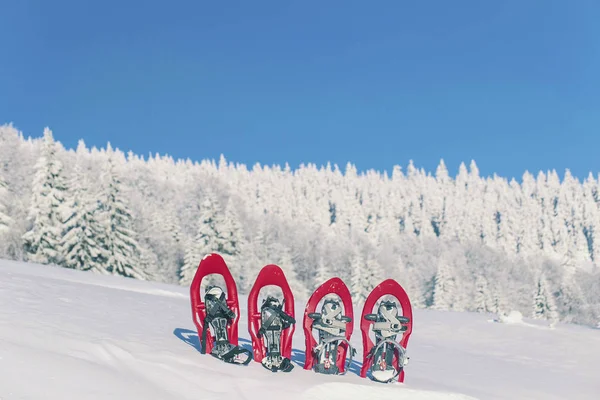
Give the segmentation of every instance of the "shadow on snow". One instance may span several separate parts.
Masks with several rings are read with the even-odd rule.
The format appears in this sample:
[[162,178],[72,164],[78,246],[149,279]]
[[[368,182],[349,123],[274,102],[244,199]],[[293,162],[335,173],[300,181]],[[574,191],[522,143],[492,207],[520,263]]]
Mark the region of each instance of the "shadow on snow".
[[[172,333],[180,340],[194,348],[199,352],[201,352],[201,347],[197,331],[181,328],[176,328]],[[304,350],[292,348],[291,361],[298,366],[303,368],[306,359]],[[350,365],[348,372],[360,375],[360,370],[363,364],[353,359]],[[252,345],[250,340],[239,337],[239,345],[244,348],[252,352]]]

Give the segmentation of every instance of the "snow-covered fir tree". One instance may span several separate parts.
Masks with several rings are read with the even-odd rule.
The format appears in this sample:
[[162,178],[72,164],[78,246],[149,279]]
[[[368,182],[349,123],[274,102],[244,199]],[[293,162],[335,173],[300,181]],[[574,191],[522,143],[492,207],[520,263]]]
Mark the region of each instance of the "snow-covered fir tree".
[[575,315],[576,310],[588,310],[588,305],[579,285],[576,279],[577,268],[573,251],[569,248],[562,264],[563,273],[563,277],[560,283],[558,291],[558,301],[561,302],[557,306],[564,316],[564,322],[572,322]]
[[139,269],[145,273],[150,279],[154,279],[154,277],[161,275],[159,260],[156,254],[152,249],[142,247],[138,249],[140,253],[139,258]]
[[64,215],[64,206],[66,187],[63,174],[63,166],[58,157],[59,144],[54,140],[52,132],[47,127],[44,131],[41,153],[35,166],[35,174],[32,184],[32,197],[28,215],[29,229],[23,236],[24,247],[26,254],[27,260],[44,264],[62,264],[60,245]]
[[487,278],[483,274],[479,273],[476,276],[476,280],[475,285],[476,289],[475,296],[475,308],[477,312],[489,312],[494,310],[493,301],[489,288]]
[[318,260],[314,281],[312,286],[312,290],[315,290],[329,279],[333,278],[330,273],[329,269],[322,256]]
[[283,270],[287,281],[294,295],[294,298],[300,300],[307,300],[309,294],[306,285],[297,277],[296,266],[289,250],[287,247],[275,245],[270,248],[279,255],[276,260],[276,264]]
[[186,240],[186,243],[183,264],[178,274],[179,276],[179,283],[182,285],[190,285],[192,281],[197,270],[201,260],[205,256],[198,253],[196,243],[192,239]]
[[365,263],[364,270],[362,274],[363,280],[363,287],[364,293],[368,294],[378,285],[384,280],[384,273],[382,268],[378,260],[374,255],[369,253],[366,258]]
[[545,319],[548,311],[547,290],[545,279],[540,277],[537,282],[535,294],[533,300],[533,304],[532,317],[535,319]]
[[558,315],[554,297],[551,291],[549,290],[547,282],[544,276],[540,276],[537,281],[536,290],[533,303],[533,310],[532,317],[536,319],[545,319],[550,321],[552,326],[554,326],[558,320]]
[[132,215],[123,197],[121,179],[115,165],[114,153],[109,145],[105,160],[105,166],[102,174],[104,191],[101,198],[101,214],[99,218],[104,226],[104,233],[99,239],[105,250],[104,254],[105,258],[103,261],[106,269],[114,275],[118,275],[145,280],[149,278],[149,273],[140,268],[141,252],[136,238],[137,234],[132,228]]
[[171,283],[178,283],[176,278],[184,263],[185,253],[187,247],[184,242],[185,238],[178,223],[174,210],[170,209],[157,209],[152,214],[151,221],[149,221],[149,228],[140,228],[140,241],[147,250],[142,253],[152,252],[152,255],[145,254],[146,260],[156,260],[156,265],[149,265],[154,271],[153,275],[161,281]]
[[0,235],[7,233],[11,229],[12,219],[8,216],[7,212],[8,194],[8,187],[1,174],[0,175]]
[[454,301],[457,288],[455,284],[455,278],[448,264],[444,261],[440,261],[433,281],[433,289],[432,308],[440,310],[449,310],[453,309]]
[[[227,263],[231,254],[222,254],[224,250],[231,253],[232,249],[228,238],[229,234],[225,235],[222,230],[224,216],[220,205],[216,196],[212,190],[207,190],[202,201],[200,208],[200,215],[197,226],[197,232],[193,241],[190,245],[194,249],[190,249],[186,254],[186,260],[180,273],[180,283],[183,285],[189,285],[192,281],[200,261],[205,255],[213,253],[220,253]],[[211,277],[207,277],[207,283],[212,283]],[[194,263],[194,256],[198,259]]]
[[352,299],[355,304],[362,304],[369,294],[368,288],[365,284],[366,268],[365,256],[361,250],[355,247],[350,259],[350,269],[351,273],[350,290],[352,295]]
[[507,314],[508,310],[507,302],[502,291],[498,287],[494,287],[491,294],[492,296],[492,309],[491,311],[495,314],[500,315]]
[[263,219],[257,222],[256,230],[252,238],[251,243],[254,250],[254,254],[257,258],[260,264],[266,265],[271,257],[269,253],[269,236],[267,230],[267,222]]
[[[104,227],[98,219],[99,213],[99,204],[94,193],[90,191],[91,183],[81,162],[76,162],[70,185],[70,190],[66,206],[67,216],[63,226],[63,232],[60,243],[60,247],[63,257],[63,265],[68,268],[80,270],[88,270],[105,274],[109,273],[104,262],[108,257],[108,253],[100,241],[105,232]],[[81,152],[85,145],[81,140],[77,152]]]
[[236,278],[236,284],[240,293],[247,293],[251,284],[250,280],[255,269],[245,261],[250,257],[248,245],[243,228],[240,222],[240,218],[234,200],[230,198],[227,203],[224,213],[224,218],[220,219],[219,226],[216,226],[217,230],[216,237],[222,236],[222,247],[217,247],[217,251],[223,256],[231,272]]
[[412,271],[408,269],[403,269],[404,273],[398,278],[396,280],[405,290],[411,302],[412,308],[426,308],[426,300],[423,291],[419,285],[419,282]]
[[395,260],[394,267],[394,274],[388,277],[395,279],[403,288],[406,292],[411,302],[412,308],[424,308],[426,301],[423,290],[421,288],[415,273],[404,261],[405,257],[400,254],[398,255],[394,255],[393,260]]

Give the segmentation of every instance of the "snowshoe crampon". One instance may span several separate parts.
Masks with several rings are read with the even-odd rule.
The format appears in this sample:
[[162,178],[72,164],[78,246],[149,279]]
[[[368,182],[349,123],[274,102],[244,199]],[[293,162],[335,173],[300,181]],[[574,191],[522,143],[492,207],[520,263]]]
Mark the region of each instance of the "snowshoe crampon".
[[[363,365],[361,371],[361,377],[366,377],[369,370],[373,380],[384,383],[393,382],[397,377],[399,382],[404,382],[404,368],[408,362],[406,354],[406,349],[412,329],[412,309],[408,296],[402,287],[394,280],[388,279],[376,287],[367,298],[363,309],[361,321],[361,329],[363,340]],[[392,301],[381,301],[374,314],[373,309],[378,300],[387,295],[397,297],[404,315],[400,315],[397,304]],[[375,337],[376,343],[373,343],[369,335],[369,328],[371,324]],[[402,338],[398,341],[398,336]]]
[[[306,359],[304,369],[312,369],[317,373],[342,375],[346,373],[356,350],[351,346],[349,341],[353,330],[353,310],[350,291],[340,278],[332,278],[319,287],[310,298],[305,309],[304,320],[304,330],[306,342]],[[336,298],[325,299],[321,308],[320,312],[316,312],[316,307],[325,296],[333,294],[337,295],[341,301]],[[313,329],[318,330],[318,344],[312,333]]]
[[[260,272],[248,296],[248,326],[253,348],[254,360],[261,363],[266,368],[273,372],[290,372],[294,367],[291,361],[292,341],[295,325],[294,297],[283,272],[279,266],[271,264],[264,267]],[[271,284],[280,287],[284,296],[283,301],[273,296],[268,296],[263,302],[259,312],[257,303],[260,289]]]
[[[200,340],[202,354],[208,353],[217,358],[229,363],[246,365],[252,360],[252,353],[238,345],[238,332],[239,306],[235,282],[224,260],[220,255],[212,253],[202,259],[190,287],[193,321],[196,326]],[[200,296],[200,287],[202,279],[209,274],[219,274],[223,276],[227,287],[227,294],[218,286],[207,287],[203,301]]]

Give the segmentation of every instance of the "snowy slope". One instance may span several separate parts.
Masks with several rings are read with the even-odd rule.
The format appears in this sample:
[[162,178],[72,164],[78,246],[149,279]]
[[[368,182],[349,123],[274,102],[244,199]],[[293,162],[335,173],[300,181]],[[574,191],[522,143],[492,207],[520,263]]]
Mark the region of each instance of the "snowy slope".
[[[411,359],[406,371],[406,383],[384,385],[357,376],[358,362],[346,376],[330,377],[303,370],[303,334],[298,324],[294,339],[296,368],[289,374],[273,374],[254,363],[247,367],[229,365],[197,351],[198,341],[192,321],[187,288],[23,263],[0,261],[0,399],[199,399],[325,399],[329,400],[370,399],[460,400],[469,399],[596,399],[600,390],[597,364],[600,359],[600,330],[560,325],[554,330],[535,325],[489,323],[490,315],[415,310],[415,329],[408,348]],[[240,319],[240,336],[243,344],[248,346],[245,297],[241,296],[243,313]],[[353,340],[360,356],[362,352],[359,330],[355,329]],[[304,301],[299,301],[296,307],[298,320],[304,307]]]

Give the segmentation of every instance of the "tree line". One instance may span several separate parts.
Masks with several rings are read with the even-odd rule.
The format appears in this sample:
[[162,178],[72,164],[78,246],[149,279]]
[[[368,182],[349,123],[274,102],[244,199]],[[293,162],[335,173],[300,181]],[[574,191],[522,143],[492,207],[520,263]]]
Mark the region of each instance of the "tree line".
[[535,177],[526,171],[520,183],[497,176],[481,177],[474,161],[461,167],[453,179],[442,160],[433,175],[409,163],[405,171],[397,165],[390,175],[370,170],[361,174],[349,163],[344,172],[336,166],[301,165],[296,171],[289,167],[234,164],[224,160],[175,160],[170,156],[151,155],[146,158],[111,148],[88,148],[81,139],[76,149],[65,149],[47,128],[41,138],[27,138],[11,125],[0,126],[0,253],[1,257],[150,280],[188,285],[203,255],[215,251],[225,256],[242,293],[248,291],[261,267],[272,262],[283,268],[297,298],[305,297],[328,277],[339,276],[349,284],[355,301],[360,304],[376,284],[390,276],[404,286],[416,307],[501,313],[515,309],[535,318],[595,325],[600,321],[600,236],[600,183],[591,175],[581,183],[567,171],[562,182],[555,171],[541,172]]

